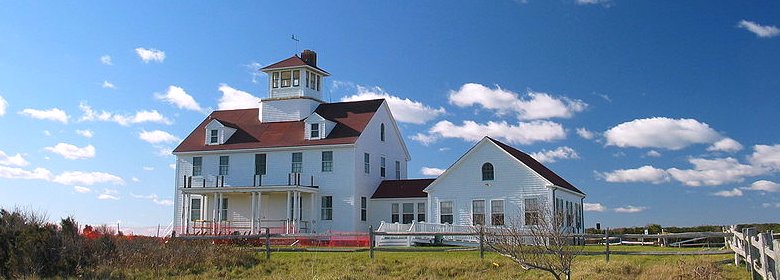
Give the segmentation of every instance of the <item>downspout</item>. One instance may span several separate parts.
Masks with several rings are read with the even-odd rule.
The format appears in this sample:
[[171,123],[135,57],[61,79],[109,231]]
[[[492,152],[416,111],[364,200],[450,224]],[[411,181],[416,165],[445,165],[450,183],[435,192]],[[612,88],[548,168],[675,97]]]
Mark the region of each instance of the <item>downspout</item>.
[[584,233],[584,226],[585,228],[584,221],[584,197],[585,199],[584,195],[581,199],[580,208],[579,212],[580,210],[581,229],[580,227],[581,233]]

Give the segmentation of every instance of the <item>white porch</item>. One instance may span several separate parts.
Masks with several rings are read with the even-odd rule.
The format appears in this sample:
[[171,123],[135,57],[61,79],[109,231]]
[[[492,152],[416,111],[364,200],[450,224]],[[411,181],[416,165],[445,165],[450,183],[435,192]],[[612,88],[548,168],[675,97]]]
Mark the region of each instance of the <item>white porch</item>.
[[318,188],[315,186],[284,185],[276,186],[223,187],[219,186],[211,187],[179,188],[182,199],[180,222],[181,234],[188,235],[201,235],[256,234],[264,232],[267,227],[271,233],[280,234],[310,233],[315,231],[316,220],[318,219],[317,202]]

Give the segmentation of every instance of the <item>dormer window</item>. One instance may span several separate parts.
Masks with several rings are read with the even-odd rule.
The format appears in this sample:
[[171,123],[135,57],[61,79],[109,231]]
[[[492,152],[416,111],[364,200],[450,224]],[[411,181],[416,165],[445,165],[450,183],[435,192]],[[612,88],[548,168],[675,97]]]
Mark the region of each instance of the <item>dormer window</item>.
[[209,144],[218,144],[219,142],[218,135],[219,131],[215,129],[211,129],[210,132]]
[[320,138],[320,125],[317,123],[312,123],[310,127],[310,138],[312,139],[316,139]]

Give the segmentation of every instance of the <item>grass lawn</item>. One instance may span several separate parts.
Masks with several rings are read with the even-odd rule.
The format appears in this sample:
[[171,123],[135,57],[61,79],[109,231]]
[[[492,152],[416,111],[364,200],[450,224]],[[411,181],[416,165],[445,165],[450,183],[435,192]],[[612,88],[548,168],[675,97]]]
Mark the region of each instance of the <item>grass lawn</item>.
[[[536,270],[527,271],[503,257],[493,253],[486,253],[484,261],[480,259],[477,251],[440,251],[438,252],[376,252],[376,260],[369,259],[368,252],[274,252],[270,261],[262,260],[256,265],[249,267],[234,267],[215,270],[197,271],[184,275],[174,271],[125,271],[122,276],[133,278],[161,278],[208,279],[219,278],[244,279],[438,279],[553,279],[544,272]],[[604,256],[580,256],[575,261],[573,279],[690,279],[694,276],[686,275],[695,268],[719,275],[719,279],[746,279],[750,277],[743,268],[730,265],[733,260],[733,255],[721,255],[695,256],[627,256],[613,255],[609,263],[604,263]],[[634,250],[655,250],[660,248],[652,247],[625,247]],[[263,258],[264,254],[258,251],[258,258]]]

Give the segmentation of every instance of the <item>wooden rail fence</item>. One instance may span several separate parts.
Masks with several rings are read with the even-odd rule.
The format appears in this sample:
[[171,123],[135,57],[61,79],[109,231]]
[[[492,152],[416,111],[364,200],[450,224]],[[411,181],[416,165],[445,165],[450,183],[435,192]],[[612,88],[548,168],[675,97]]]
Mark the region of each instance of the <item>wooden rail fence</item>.
[[766,280],[780,280],[780,240],[773,239],[773,233],[759,233],[753,228],[745,228],[740,231],[736,226],[731,226],[724,231],[731,233],[731,237],[727,237],[727,244],[734,252],[735,264],[739,265],[744,262],[746,268],[751,274],[751,279],[756,279],[760,277]]

